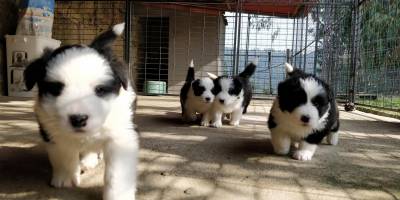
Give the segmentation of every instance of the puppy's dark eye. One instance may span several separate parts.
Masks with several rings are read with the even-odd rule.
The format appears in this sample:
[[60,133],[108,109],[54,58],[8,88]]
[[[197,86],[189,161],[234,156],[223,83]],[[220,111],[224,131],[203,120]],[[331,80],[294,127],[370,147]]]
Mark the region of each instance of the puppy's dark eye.
[[95,88],[95,92],[97,96],[102,97],[103,97],[113,92],[113,87],[102,85],[97,86]]
[[64,84],[60,82],[56,82],[44,81],[39,87],[40,93],[44,93],[49,94],[56,97],[60,95],[64,87]]
[[324,106],[326,103],[327,105],[327,100],[322,96],[319,95],[317,96],[312,99],[312,103],[317,107]]

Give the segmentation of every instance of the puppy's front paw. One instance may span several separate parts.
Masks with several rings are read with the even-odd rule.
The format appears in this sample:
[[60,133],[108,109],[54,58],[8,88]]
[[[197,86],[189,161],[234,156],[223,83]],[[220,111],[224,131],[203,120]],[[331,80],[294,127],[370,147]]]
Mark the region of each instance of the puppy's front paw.
[[229,125],[230,124],[232,126],[239,126],[240,121],[230,121]]
[[218,128],[222,127],[222,121],[217,121],[215,122],[214,122],[210,125],[213,127]]
[[297,160],[306,161],[311,160],[313,156],[314,152],[307,150],[298,150],[293,154],[293,158]]
[[52,178],[51,183],[52,186],[57,188],[66,187],[75,187],[79,186],[80,182],[80,178],[79,174],[71,174],[64,172],[60,172],[58,173],[54,173]]
[[201,121],[201,126],[206,126],[206,127],[210,125],[209,121]]

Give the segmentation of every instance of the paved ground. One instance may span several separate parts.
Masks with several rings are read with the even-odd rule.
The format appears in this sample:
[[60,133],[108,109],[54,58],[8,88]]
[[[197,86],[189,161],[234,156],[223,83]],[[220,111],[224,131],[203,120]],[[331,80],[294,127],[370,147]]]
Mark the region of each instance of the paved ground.
[[[359,112],[341,113],[341,122],[342,126],[339,146],[321,145],[312,162],[301,162],[285,157],[273,155],[266,123],[266,117],[271,103],[267,101],[253,101],[251,106],[240,127],[226,126],[220,129],[200,127],[196,125],[183,125],[179,119],[179,106],[177,97],[150,97],[140,96],[138,103],[138,108],[135,120],[141,132],[141,145],[139,171],[138,199],[149,200],[174,199],[212,199],[217,200],[260,199],[319,199],[400,199],[400,121]],[[25,199],[101,199],[102,166],[83,174],[82,188],[64,189],[55,189],[48,186],[51,169],[39,137],[31,108],[31,100],[0,97],[0,199],[20,200]]]

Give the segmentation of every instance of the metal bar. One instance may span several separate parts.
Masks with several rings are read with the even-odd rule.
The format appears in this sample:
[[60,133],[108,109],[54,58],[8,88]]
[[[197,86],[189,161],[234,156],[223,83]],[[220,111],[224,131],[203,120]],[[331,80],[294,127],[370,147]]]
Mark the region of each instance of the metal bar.
[[308,35],[308,25],[309,19],[307,14],[306,21],[305,37],[305,39],[304,46],[305,44],[304,52],[304,56],[303,63],[304,61],[303,67],[304,71],[306,71],[306,67],[307,55],[307,51],[308,43],[307,45]]
[[239,13],[238,32],[237,30],[238,37],[237,35],[237,47],[236,51],[237,51],[236,57],[236,61],[235,64],[236,64],[234,68],[234,75],[237,75],[238,73],[238,69],[240,58],[240,48],[241,32],[241,17],[242,19],[241,14],[242,14],[241,11],[242,7],[241,6],[241,0],[238,0],[239,6],[240,6]]
[[287,49],[286,52],[286,61],[287,63],[291,63],[290,58],[290,49]]
[[[292,32],[293,30],[292,39],[292,53],[295,51],[294,46],[295,40],[294,42],[295,38],[295,19],[293,19]],[[292,54],[292,59],[290,61],[291,64],[293,64],[293,56]]]
[[[301,19],[301,26],[300,30],[301,28],[300,37],[300,43],[299,41],[300,45],[300,49],[304,48],[302,47],[303,43],[303,32],[304,26],[303,28],[304,24],[304,15]],[[300,68],[301,70],[302,66],[302,57],[300,54],[298,68]]]
[[357,16],[358,12],[359,5],[354,0],[354,4],[352,7],[352,17],[351,24],[352,22],[351,33],[351,42],[352,40],[351,47],[351,56],[350,71],[351,69],[349,81],[348,98],[349,102],[355,103],[355,98],[356,70],[356,49],[355,45],[356,39],[356,25],[358,22]]
[[294,52],[296,52],[294,56],[293,54],[294,58],[294,62],[293,63],[295,67],[297,64],[297,55],[296,57],[297,53],[297,49],[298,33],[298,18],[296,18],[295,22],[296,26],[295,31],[296,29],[295,39],[295,43]]
[[235,19],[234,32],[234,36],[233,53],[232,62],[233,66],[231,67],[233,67],[233,71],[232,73],[234,74],[236,63],[236,47],[237,37],[237,33],[238,17],[238,4],[237,6],[237,11],[235,13]]
[[271,59],[271,51],[269,51],[268,54],[268,66],[269,82],[269,94],[273,95],[272,94],[272,75],[271,64],[272,66]]
[[248,62],[248,58],[249,44],[250,26],[250,22],[251,18],[250,14],[246,14],[248,15],[247,27],[246,42],[246,51],[245,60],[245,64],[249,63]]
[[316,26],[315,40],[315,44],[314,59],[313,74],[316,75],[316,70],[318,59],[317,60],[318,56],[318,50],[319,34],[320,30],[319,29],[319,5],[317,5],[316,8],[317,12],[316,10],[316,17],[317,21]]
[[125,30],[124,34],[125,38],[124,43],[124,59],[128,66],[129,74],[129,78],[131,75],[131,71],[130,52],[131,32],[131,21],[132,9],[131,9],[133,4],[131,1],[127,0],[125,0]]

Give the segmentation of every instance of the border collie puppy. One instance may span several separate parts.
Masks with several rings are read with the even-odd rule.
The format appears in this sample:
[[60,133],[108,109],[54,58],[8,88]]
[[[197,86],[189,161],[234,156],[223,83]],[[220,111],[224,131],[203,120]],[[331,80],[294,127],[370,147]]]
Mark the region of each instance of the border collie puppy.
[[208,111],[211,106],[214,99],[214,95],[211,91],[214,86],[213,80],[211,78],[207,77],[195,80],[195,75],[193,61],[192,59],[187,74],[185,83],[181,89],[180,96],[181,107],[182,111],[182,115],[183,121],[187,122],[191,122],[196,120],[196,113],[202,113],[202,118],[201,125],[208,126],[210,120],[206,112]]
[[215,100],[211,109],[208,114],[212,117],[212,122],[211,126],[216,127],[221,127],[223,114],[231,114],[230,121],[230,125],[236,126],[239,125],[242,115],[247,112],[247,108],[249,104],[252,97],[252,87],[250,83],[249,79],[254,73],[257,66],[253,63],[249,63],[246,67],[238,76],[231,77],[221,76],[214,80],[214,87],[212,91],[215,96]]
[[298,149],[293,153],[293,158],[299,160],[311,160],[317,148],[317,144],[321,142],[326,135],[327,137],[327,142],[332,145],[338,144],[339,114],[338,109],[332,92],[329,87],[325,82],[313,75],[305,73],[298,69],[293,68],[290,64],[286,63],[286,70],[288,77],[278,85],[278,94],[272,105],[268,121],[268,126],[271,131],[271,139],[274,151],[278,154],[285,155],[289,153],[291,144],[299,143]]
[[44,55],[31,63],[24,72],[26,88],[30,91],[35,85],[39,86],[34,108],[41,134],[45,143],[52,168],[52,174],[51,185],[55,187],[70,187],[79,185],[81,169],[93,167],[98,163],[98,154],[103,153],[105,160],[105,168],[103,198],[109,200],[134,199],[136,188],[136,170],[138,151],[138,138],[133,121],[133,108],[136,96],[129,81],[126,65],[117,59],[112,50],[112,43],[124,31],[124,22],[114,26],[109,30],[99,35],[89,46],[83,45],[64,46],[52,51],[48,50]]

